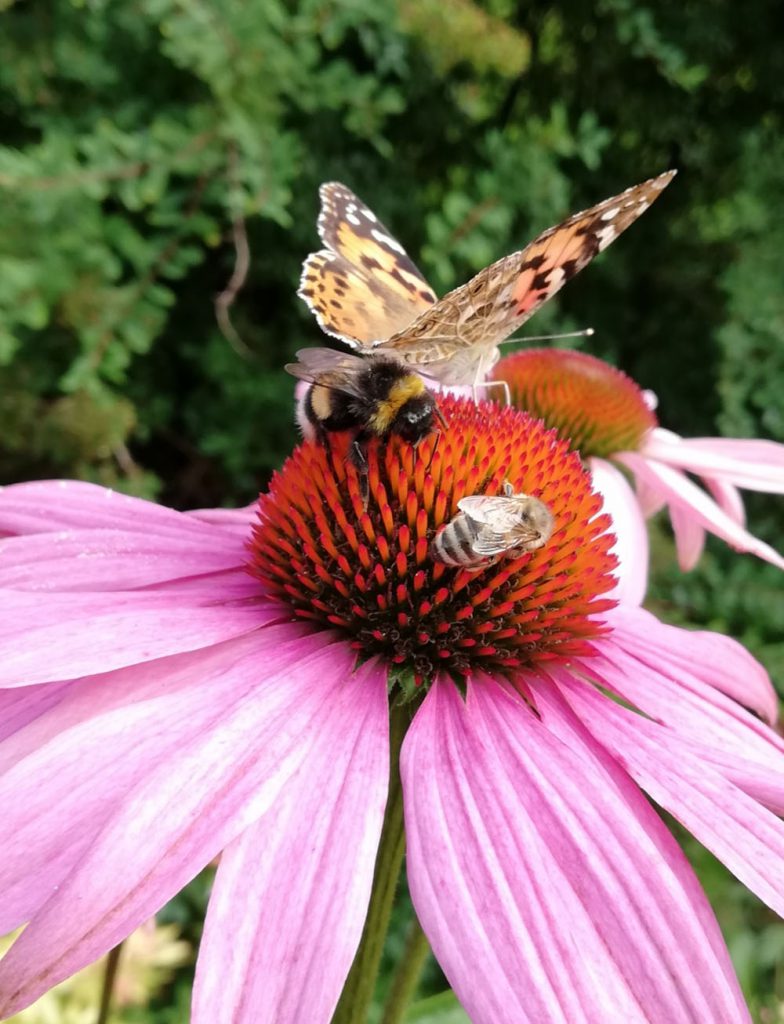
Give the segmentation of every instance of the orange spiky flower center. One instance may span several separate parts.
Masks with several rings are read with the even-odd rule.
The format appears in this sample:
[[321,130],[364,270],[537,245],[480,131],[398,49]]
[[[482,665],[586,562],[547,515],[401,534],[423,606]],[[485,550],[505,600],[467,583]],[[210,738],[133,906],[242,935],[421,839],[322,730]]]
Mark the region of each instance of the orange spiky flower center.
[[494,369],[493,378],[507,381],[514,406],[540,418],[585,458],[592,456],[607,457],[619,452],[637,450],[647,432],[657,425],[657,419],[637,384],[619,370],[592,356],[571,350],[549,349],[528,349],[513,354],[501,360]]
[[[546,661],[590,655],[592,639],[606,630],[598,616],[616,602],[600,597],[614,585],[609,517],[600,513],[602,503],[575,453],[537,420],[513,409],[442,395],[438,403],[448,425],[438,438],[434,434],[416,449],[395,437],[368,445],[368,502],[364,507],[358,475],[348,458],[350,436],[333,434],[328,448],[308,440],[295,450],[259,501],[259,522],[254,526],[249,568],[271,594],[313,625],[343,632],[362,656],[378,656],[412,674],[417,683],[430,681],[440,670],[460,679],[476,668],[510,675]],[[514,490],[543,500],[555,518],[554,530],[544,547],[507,558],[474,572],[435,561],[430,548],[435,534],[458,513],[457,502],[468,494],[503,495],[506,480]]]

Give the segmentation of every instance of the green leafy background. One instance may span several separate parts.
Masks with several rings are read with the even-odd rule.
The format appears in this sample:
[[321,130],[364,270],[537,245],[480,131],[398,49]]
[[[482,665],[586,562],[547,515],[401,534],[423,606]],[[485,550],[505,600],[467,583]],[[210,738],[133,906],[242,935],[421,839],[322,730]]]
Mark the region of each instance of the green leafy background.
[[[535,319],[536,332],[594,326],[589,350],[614,362],[659,394],[661,422],[682,434],[784,437],[784,133],[784,89],[774,0],[557,1],[550,4],[517,4],[509,0],[302,0],[140,0],[132,5],[104,0],[0,1],[0,482],[63,475],[92,480],[182,507],[251,501],[295,442],[291,380],[281,368],[297,347],[320,342],[318,327],[294,295],[302,256],[315,246],[316,187],[322,180],[341,179],[362,195],[395,230],[439,290],[453,286],[563,216],[674,165],[681,173],[650,213]],[[655,524],[651,606],[671,621],[729,632],[750,645],[780,684],[784,679],[784,596],[779,572],[712,542],[698,572],[679,574],[666,525]],[[691,841],[684,841],[716,908],[758,1021],[784,1021],[784,927]],[[432,967],[413,1020],[443,1024],[463,1019]],[[749,522],[760,536],[781,547],[781,502],[753,494]],[[186,972],[154,1011],[163,1020],[181,1019]],[[176,909],[194,938],[200,899],[185,895]]]

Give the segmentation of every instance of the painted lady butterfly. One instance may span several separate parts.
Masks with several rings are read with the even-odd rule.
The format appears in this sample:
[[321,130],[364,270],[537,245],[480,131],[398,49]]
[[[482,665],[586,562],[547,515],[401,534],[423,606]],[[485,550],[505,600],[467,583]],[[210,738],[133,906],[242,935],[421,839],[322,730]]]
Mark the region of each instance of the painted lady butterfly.
[[676,171],[668,171],[571,217],[536,237],[525,249],[502,258],[439,300],[400,244],[374,214],[344,184],[328,183],[320,186],[321,212],[318,221],[319,235],[326,248],[309,256],[304,264],[299,292],[324,330],[359,351],[393,354],[426,376],[448,385],[477,384],[498,359],[498,346],[639,217],[669,184]]

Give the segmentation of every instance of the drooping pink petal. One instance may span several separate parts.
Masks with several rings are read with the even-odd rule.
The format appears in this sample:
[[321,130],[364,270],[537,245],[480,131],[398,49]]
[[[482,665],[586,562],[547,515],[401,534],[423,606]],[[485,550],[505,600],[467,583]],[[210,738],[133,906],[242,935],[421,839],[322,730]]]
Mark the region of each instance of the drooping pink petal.
[[46,533],[69,529],[114,529],[145,533],[153,532],[160,536],[181,537],[185,534],[207,538],[212,535],[209,525],[187,515],[141,499],[130,497],[119,492],[92,484],[71,480],[54,480],[16,484],[0,488],[0,534],[17,534]]
[[[666,639],[651,628],[648,634],[637,637],[617,631],[597,645],[597,655],[584,662],[583,670],[587,678],[593,679],[698,748],[702,759],[767,807],[784,814],[784,740],[764,723],[699,675],[698,670],[707,672],[724,651],[730,666],[739,664],[741,659],[733,658],[730,643],[716,646],[707,668],[685,665],[666,647]],[[695,649],[695,661],[700,647],[699,643]],[[639,615],[647,614],[632,608]]]
[[221,530],[213,530],[209,539],[188,533],[177,537],[161,536],[157,534],[103,529],[85,529],[7,538],[0,542],[0,586],[15,589],[65,591],[117,591],[241,567],[247,558],[242,541]]
[[91,675],[158,658],[207,647],[244,634],[285,616],[281,606],[262,600],[240,603],[219,603],[221,595],[214,590],[202,602],[186,601],[175,591],[131,591],[108,598],[100,593],[41,594],[10,590],[0,590],[0,686],[21,686]]
[[[217,717],[210,728],[195,732],[153,765],[136,783],[93,839],[83,856],[32,920],[0,964],[0,1015],[10,1015],[113,946],[147,918],[234,839],[266,813],[287,783],[295,776],[332,711],[333,701],[350,674],[353,655],[345,644],[334,644],[294,664],[289,657],[286,669],[265,678],[265,648],[259,647],[257,660],[258,686],[238,687],[238,695],[221,708],[210,702]],[[343,723],[350,712],[340,705]]]
[[616,538],[612,551],[620,561],[615,573],[618,579],[616,587],[604,596],[627,603],[640,606],[646,594],[649,557],[648,532],[639,503],[623,474],[604,459],[590,458],[590,466],[594,488],[603,496],[603,512],[609,513],[612,519],[611,531]]
[[671,504],[670,509],[670,518],[675,539],[679,566],[684,571],[689,571],[695,567],[703,553],[706,535],[704,528],[696,521],[691,512],[676,504]]
[[[634,481],[635,491],[639,505],[646,519],[651,517],[663,509],[667,503],[667,496],[654,479],[646,479],[637,474]],[[623,463],[623,456],[627,453],[620,453],[614,457],[616,461]]]
[[784,445],[771,441],[722,438],[694,438],[684,439],[673,433],[657,428],[648,434],[640,450],[642,455],[688,471],[700,475],[717,477],[738,487],[770,493],[784,494]]
[[619,761],[641,787],[661,806],[671,813],[751,890],[778,914],[784,917],[784,875],[780,869],[784,859],[784,822],[708,765],[698,747],[685,741],[660,724],[622,707],[562,670],[556,670],[553,675],[572,706],[591,732]]
[[269,1021],[278,1024],[329,1024],[357,947],[367,910],[388,785],[388,710],[385,672],[369,663],[330,694],[330,714],[325,714],[317,739],[298,772],[267,814],[223,851],[210,901],[197,965],[192,1017],[194,1024],[209,1024],[221,1020],[247,1024]]
[[744,503],[739,491],[734,485],[717,478],[704,478],[704,483],[713,496],[720,508],[736,522],[742,526],[746,526],[746,515]]
[[670,676],[685,671],[708,687],[719,690],[774,725],[778,718],[778,697],[765,668],[744,646],[732,638],[716,632],[701,630],[688,630],[663,623],[644,609],[618,607],[606,613],[613,627],[613,639],[654,667],[669,671]]
[[[202,729],[212,729],[234,704],[300,655],[318,651],[326,641],[303,637],[303,627],[286,625],[200,652],[188,654],[65,685],[67,690],[49,714],[42,712],[0,745],[0,806],[4,807],[0,830],[0,892],[0,935],[28,919],[92,842],[109,817],[136,786],[168,760],[179,757],[179,748]],[[52,687],[34,687],[17,692],[46,691]]]
[[440,963],[474,1024],[522,1024],[549,1021],[719,1022],[741,1022],[749,1019],[717,926],[698,883],[679,848],[635,785],[587,732],[552,686],[528,678],[542,717],[537,717],[525,702],[486,676],[469,683],[466,702],[449,682],[436,683],[418,711],[404,743],[402,759],[409,882],[416,910]]
[[742,527],[713,501],[708,494],[690,480],[680,471],[664,464],[644,457],[636,453],[626,452],[616,458],[629,467],[638,477],[659,488],[671,506],[678,504],[685,514],[690,514],[699,525],[718,536],[740,551],[748,551],[780,568],[784,568],[784,558],[768,545],[756,538]]

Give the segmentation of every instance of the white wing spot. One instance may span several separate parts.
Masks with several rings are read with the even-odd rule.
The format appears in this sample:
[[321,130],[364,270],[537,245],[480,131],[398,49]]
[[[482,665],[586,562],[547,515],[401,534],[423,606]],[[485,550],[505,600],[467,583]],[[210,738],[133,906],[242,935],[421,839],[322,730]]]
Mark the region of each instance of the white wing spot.
[[353,225],[358,226],[361,224],[361,219],[352,212],[347,211],[346,216],[346,220]]
[[609,225],[596,233],[596,235],[599,245],[599,249],[602,250],[608,246],[613,241],[617,234],[617,233],[613,225]]
[[611,221],[616,218],[620,211],[620,207],[617,206],[605,211],[600,218],[603,221]]
[[371,233],[373,238],[382,245],[395,251],[405,256],[405,251],[401,245],[394,239],[376,229],[372,229]]
[[[556,266],[553,267],[548,275],[546,286],[548,290],[559,288],[566,276],[563,268]],[[604,229],[599,235],[603,234],[608,229]]]

